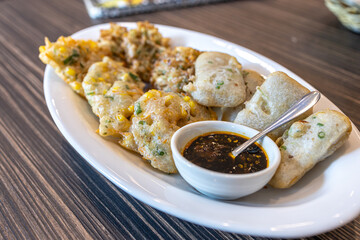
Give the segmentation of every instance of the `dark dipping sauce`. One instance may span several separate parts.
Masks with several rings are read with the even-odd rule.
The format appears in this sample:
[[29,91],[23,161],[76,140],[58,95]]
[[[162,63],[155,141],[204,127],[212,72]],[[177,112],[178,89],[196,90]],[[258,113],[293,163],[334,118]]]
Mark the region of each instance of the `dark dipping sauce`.
[[248,139],[243,136],[228,132],[213,132],[197,137],[188,143],[183,152],[184,157],[193,163],[201,167],[218,172],[224,173],[237,174],[253,173],[264,169],[268,167],[268,160],[265,151],[257,143],[253,144],[234,159],[230,153],[238,146],[248,140]]

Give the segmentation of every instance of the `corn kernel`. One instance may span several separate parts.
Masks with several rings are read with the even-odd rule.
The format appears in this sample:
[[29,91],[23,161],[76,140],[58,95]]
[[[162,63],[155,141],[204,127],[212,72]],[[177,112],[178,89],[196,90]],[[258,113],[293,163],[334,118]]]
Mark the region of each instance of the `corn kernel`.
[[183,107],[181,107],[181,113],[182,117],[186,117],[188,113],[187,112],[185,108]]
[[191,109],[195,109],[196,104],[195,103],[194,101],[190,101],[189,104],[189,105]]
[[191,115],[195,115],[195,109],[196,105],[194,101],[191,101],[189,102],[190,110]]
[[75,91],[77,91],[81,89],[81,83],[77,82],[72,82],[72,86]]
[[104,95],[108,92],[107,91],[105,88],[103,91],[103,95]]
[[39,49],[40,54],[41,53],[45,51],[46,49],[46,47],[44,46],[40,46]]
[[154,96],[151,92],[150,90],[148,93],[147,91],[144,95],[146,99],[149,99],[153,97]]
[[125,75],[124,73],[122,77],[124,81],[131,81],[130,76],[128,73],[125,73]]
[[170,104],[171,99],[173,99],[173,96],[172,95],[168,95],[164,98],[165,100],[165,105],[167,106],[171,105]]
[[128,111],[131,113],[135,112],[134,111],[134,105],[130,105],[128,108]]
[[73,68],[68,67],[66,71],[66,74],[70,76],[75,76],[76,72]]
[[120,121],[124,121],[127,119],[121,114],[120,114],[116,116],[117,120]]
[[118,87],[113,87],[112,92],[114,92],[114,93],[118,91],[120,88]]
[[100,77],[97,79],[100,81],[104,81],[104,78]]
[[148,92],[150,92],[154,94],[159,93],[159,92],[160,91],[153,89]]
[[183,100],[184,98],[184,102],[185,100],[186,102],[190,101],[190,97],[188,96],[184,96]]
[[67,51],[65,47],[63,46],[62,45],[59,49],[60,53],[65,53]]
[[95,49],[97,46],[96,42],[92,41],[90,41],[90,47],[91,49]]

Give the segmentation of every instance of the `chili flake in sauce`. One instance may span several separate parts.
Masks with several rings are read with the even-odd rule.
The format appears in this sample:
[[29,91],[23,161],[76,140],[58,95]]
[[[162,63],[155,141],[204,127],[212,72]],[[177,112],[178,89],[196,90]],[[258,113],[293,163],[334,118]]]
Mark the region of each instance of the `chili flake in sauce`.
[[213,132],[197,137],[188,143],[183,152],[184,157],[193,163],[201,167],[211,170],[223,173],[237,174],[252,173],[262,170],[268,167],[268,160],[265,151],[257,144],[252,145],[234,159],[230,154],[236,147],[249,140],[243,136],[228,132]]

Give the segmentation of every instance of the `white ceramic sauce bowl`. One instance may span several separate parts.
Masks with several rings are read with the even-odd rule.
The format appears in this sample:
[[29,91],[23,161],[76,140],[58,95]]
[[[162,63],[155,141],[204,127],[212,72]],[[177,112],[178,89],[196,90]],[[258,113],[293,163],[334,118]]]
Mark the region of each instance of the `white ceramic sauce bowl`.
[[242,135],[251,138],[259,132],[249,127],[229,122],[219,121],[203,121],[190,124],[183,127],[176,131],[173,136],[171,142],[171,147],[176,167],[183,178],[191,185],[200,192],[212,198],[228,200],[236,199],[253,193],[264,187],[270,180],[275,173],[280,163],[280,152],[275,142],[268,137],[265,137],[256,143],[260,144],[267,154],[269,163],[267,168],[254,173],[240,174],[221,173],[206,169],[196,165],[183,157],[182,153],[189,142],[199,136],[207,133],[223,131]]

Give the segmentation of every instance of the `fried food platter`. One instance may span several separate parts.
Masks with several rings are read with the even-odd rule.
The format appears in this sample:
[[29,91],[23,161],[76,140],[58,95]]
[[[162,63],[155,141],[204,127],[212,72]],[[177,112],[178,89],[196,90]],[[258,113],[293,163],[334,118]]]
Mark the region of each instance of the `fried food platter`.
[[[308,236],[325,232],[345,224],[357,216],[360,211],[360,188],[357,183],[360,179],[357,171],[360,167],[359,157],[360,153],[360,134],[354,125],[349,140],[339,150],[326,161],[320,163],[297,184],[290,189],[282,190],[270,188],[265,188],[250,196],[231,202],[213,200],[205,197],[196,191],[183,180],[180,175],[168,175],[153,169],[136,154],[120,147],[115,143],[102,138],[94,131],[98,125],[98,121],[85,100],[74,93],[63,80],[59,78],[51,67],[47,66],[44,77],[44,92],[48,108],[58,128],[67,140],[82,157],[98,171],[116,185],[138,199],[155,208],[180,218],[209,227],[231,232],[272,237],[299,237]],[[310,90],[315,90],[312,86],[287,69],[273,61],[252,51],[240,46],[215,37],[192,31],[161,25],[157,25],[161,34],[172,39],[171,44],[175,46],[188,46],[201,50],[224,52],[235,56],[244,67],[255,70],[266,76],[275,71],[283,71]],[[85,29],[72,35],[76,39],[97,39],[99,35],[99,30],[109,28],[109,24],[102,24]],[[340,110],[323,95],[314,110],[325,109]],[[131,28],[135,27],[136,23],[118,23],[126,27]]]

